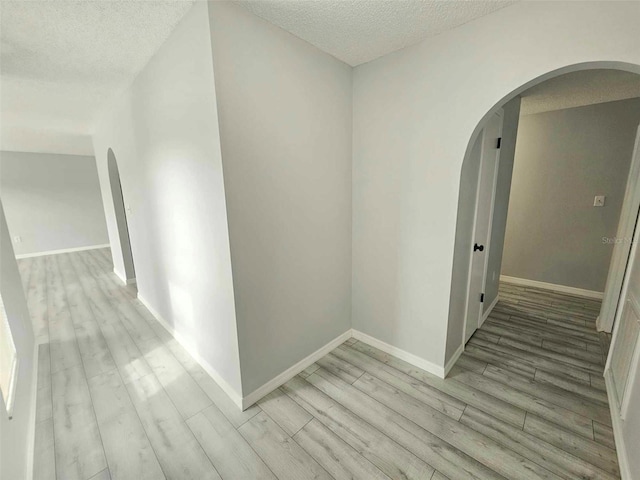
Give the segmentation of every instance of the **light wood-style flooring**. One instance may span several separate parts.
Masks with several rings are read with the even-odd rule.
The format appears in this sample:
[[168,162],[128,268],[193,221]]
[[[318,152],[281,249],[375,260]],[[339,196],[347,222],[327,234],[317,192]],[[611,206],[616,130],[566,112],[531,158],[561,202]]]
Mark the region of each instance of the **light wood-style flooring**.
[[597,301],[503,284],[500,301],[487,321],[472,339],[446,381],[352,338],[249,409],[241,413],[206,373],[156,321],[135,297],[135,290],[120,285],[113,274],[109,250],[94,250],[19,260],[20,268],[40,346],[34,478],[63,480],[150,479],[269,479],[292,480],[319,479],[441,480],[494,479],[617,479],[619,474],[602,372],[607,345],[593,328],[599,305]]

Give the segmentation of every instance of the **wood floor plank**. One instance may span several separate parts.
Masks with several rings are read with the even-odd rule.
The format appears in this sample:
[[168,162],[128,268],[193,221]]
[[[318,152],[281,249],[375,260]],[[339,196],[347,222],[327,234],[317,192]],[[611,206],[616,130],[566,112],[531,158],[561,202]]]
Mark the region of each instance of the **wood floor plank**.
[[[390,368],[388,372],[399,377],[416,390],[422,392],[425,386],[436,389],[445,394],[456,399],[466,405],[472,405],[489,412],[497,417],[518,427],[522,427],[526,413],[521,409],[485,393],[469,387],[453,379],[448,378],[444,380],[437,377],[361,342],[358,342],[350,347],[351,350],[357,351],[366,357],[352,356],[354,363],[358,357],[364,363],[368,357]],[[366,371],[397,388],[403,388],[401,383],[393,382],[389,376],[384,377],[370,366]],[[403,392],[413,395],[413,390],[404,388]],[[425,403],[425,399],[421,397],[416,397]],[[398,372],[406,375],[407,377],[398,375]],[[341,346],[335,352],[342,350]]]
[[125,328],[115,315],[109,301],[97,286],[93,275],[99,275],[99,272],[91,273],[79,254],[70,257],[70,262],[82,286],[82,290],[88,301],[91,310],[98,325],[111,355],[125,382],[141,378],[150,374],[151,370],[145,359]]
[[[122,285],[114,275],[109,249],[31,258],[19,266],[34,325],[42,325],[39,338],[53,342],[40,347],[36,419],[36,478],[63,480],[79,478],[83,480],[150,479],[262,479],[313,478],[398,480],[537,479],[618,479],[618,468],[602,369],[610,338],[594,332],[600,302],[540,289],[500,284],[500,301],[468,345],[448,378],[444,380],[352,338],[243,412],[136,297],[135,288]],[[95,461],[94,451],[102,451],[102,465]],[[63,400],[59,392],[71,391]]]
[[538,368],[560,374],[585,383],[589,381],[589,371],[576,366],[558,362],[551,359],[538,356],[536,352],[531,352],[510,346],[485,342],[479,339],[472,341],[468,344],[471,350],[471,347],[476,347],[506,359],[510,358],[534,368]]
[[53,411],[51,385],[40,388],[37,389],[36,398],[36,423],[40,422],[44,420],[52,418]]
[[146,480],[164,479],[165,477],[122,380],[117,370],[101,374],[89,379],[89,385],[107,461],[115,479]]
[[243,425],[238,430],[242,435],[280,480],[331,480],[331,476],[302,448],[283,431],[265,412],[261,412]]
[[454,366],[450,373],[451,377],[474,388],[489,393],[502,400],[518,407],[528,412],[534,413],[569,430],[588,438],[593,438],[593,427],[591,419],[551,403],[545,399],[517,389],[485,376],[476,374]]
[[262,480],[276,480],[275,476],[263,461],[255,452],[219,409],[214,404],[186,421],[187,424],[211,461],[224,480],[243,480],[247,479]]
[[57,257],[71,317],[74,327],[78,346],[87,377],[90,378],[101,373],[108,372],[117,368],[99,326],[94,317],[93,312],[84,292],[83,287],[78,278],[70,259],[70,254],[61,254]]
[[311,420],[312,416],[305,410],[297,404],[280,389],[276,389],[258,402],[259,407],[270,416],[289,436],[293,436]]
[[578,348],[552,341],[544,340],[542,346],[542,348],[547,350],[581,359],[592,363],[601,365],[603,364],[602,357],[602,353],[599,348],[595,351],[591,351],[584,348]]
[[330,353],[329,353],[316,362],[319,366],[345,381],[352,384],[364,373],[364,371],[353,365]]
[[55,373],[74,366],[81,365],[81,356],[76,341],[75,332],[58,268],[56,256],[46,256],[47,274],[47,287],[48,295],[47,306],[49,326],[50,342],[51,372]]
[[201,411],[211,405],[211,400],[192,377],[157,337],[155,337],[139,347],[145,359],[158,380],[163,387],[182,416],[186,419]]
[[581,382],[576,382],[564,377],[555,375],[551,373],[541,370],[537,370],[534,377],[537,382],[549,384],[565,390],[581,397],[586,398],[604,405],[608,405],[608,401],[606,393]]
[[[499,344],[501,345],[505,345],[529,352],[534,353],[539,357],[551,359],[558,362],[575,366],[585,371],[596,373],[602,373],[603,367],[600,362],[600,358],[596,357],[594,361],[585,360],[579,356],[572,354],[558,353],[554,350],[538,347],[506,337],[501,337]],[[583,352],[585,355],[587,352]]]
[[606,406],[578,398],[559,388],[537,382],[534,380],[520,378],[516,375],[489,364],[485,371],[484,375],[518,390],[542,398],[547,401],[590,419],[595,420],[606,425],[611,425],[611,418],[609,408]]
[[145,359],[132,340],[123,326],[118,323],[102,326],[101,330],[114,360],[125,382],[128,382],[142,378],[150,374],[151,370]]
[[487,367],[488,363],[467,354],[463,352],[455,364],[468,370],[473,371],[481,375]]
[[33,476],[34,480],[51,480],[55,479],[56,473],[53,419],[49,418],[36,424],[35,429],[34,460],[34,471]]
[[532,435],[498,420],[470,406],[461,419],[461,423],[487,436],[549,470],[565,479],[616,480],[616,476],[602,470],[584,460],[578,458]]
[[432,480],[450,480],[445,475],[437,471],[435,471],[431,479]]
[[503,477],[423,428],[355,387],[341,380],[321,368],[307,378],[307,381],[345,407],[410,451],[434,468],[453,478],[498,479]]
[[477,361],[481,361],[487,364],[491,364],[516,373],[526,378],[533,378],[537,369],[518,361],[512,357],[499,352],[495,352],[467,344],[465,348],[464,356],[471,358]]
[[[450,395],[416,380],[410,376],[403,373],[358,351],[346,346],[341,346],[333,351],[334,355],[347,362],[357,365],[363,370],[377,377],[419,400],[424,404],[433,408],[456,420],[460,418],[465,407],[466,403]],[[521,421],[517,415],[515,421]]]
[[20,276],[23,289],[25,296],[28,291],[30,283],[30,278],[32,273],[33,265],[33,257],[27,257],[29,258],[17,259],[18,268]]
[[393,480],[421,480],[430,477],[434,471],[432,467],[341,405],[314,387],[301,377],[297,376],[290,380],[282,386],[284,392],[308,411],[325,426]]
[[612,449],[615,450],[615,440],[613,431],[612,427],[594,421],[594,440],[599,443]]
[[38,368],[36,410],[36,423],[52,417],[51,374],[49,344],[40,344],[38,347]]
[[108,468],[91,477],[92,478],[88,480],[112,480],[112,478],[110,474],[110,470]]
[[56,460],[56,470],[58,479],[79,480],[86,480],[107,467],[97,422],[95,416],[89,391],[82,367],[78,365],[54,373],[52,377],[53,417]]
[[578,341],[582,343],[597,345],[598,341],[596,336],[590,333],[578,332],[571,330],[567,330],[559,327],[525,319],[520,317],[512,316],[507,319],[494,317],[492,313],[485,323],[492,325],[496,325],[502,328],[539,336],[546,338],[552,337],[561,338],[566,342]]
[[614,475],[619,476],[620,474],[615,451],[597,443],[593,440],[590,440],[563,429],[555,425],[532,414],[528,414],[525,423],[524,431],[529,433],[545,441]]
[[44,256],[32,258],[31,272],[29,279],[29,287],[26,296],[31,319],[34,330],[34,334],[38,343],[49,343],[48,313],[47,277],[46,268],[46,260]]
[[429,431],[433,433],[448,444],[508,479],[554,478],[558,478],[539,466],[500,444],[492,441],[486,436],[451,419],[389,386],[365,373],[354,385],[372,397]]
[[[317,363],[313,363],[308,367],[303,370],[300,374],[303,378],[305,378],[310,375],[314,372],[320,367]],[[350,346],[353,343],[349,343]]]
[[168,480],[221,480],[219,475],[164,390],[154,375],[150,374],[142,378],[127,383],[126,387],[156,455]]
[[498,343],[501,337],[501,336],[490,332],[487,330],[482,330],[478,329],[473,335],[475,338],[479,338],[489,342],[496,343]]
[[592,387],[602,392],[606,392],[606,385],[603,376],[600,374],[591,374],[590,377],[590,383]]
[[301,446],[336,480],[386,480],[390,478],[338,437],[318,420],[314,419],[306,425],[294,436],[294,440]]
[[222,389],[175,339],[171,338],[164,341],[166,346],[181,364],[189,373],[209,398],[223,413],[228,420],[237,428],[261,411],[260,407],[256,403],[243,411],[236,405]]
[[541,346],[542,342],[547,341],[557,342],[561,341],[563,345],[571,345],[577,348],[587,349],[587,345],[597,346],[596,343],[592,344],[580,339],[575,339],[569,336],[564,336],[560,337],[556,334],[547,331],[543,329],[537,329],[529,328],[513,324],[505,324],[493,319],[489,319],[483,325],[482,329],[495,334],[525,341],[529,339]]

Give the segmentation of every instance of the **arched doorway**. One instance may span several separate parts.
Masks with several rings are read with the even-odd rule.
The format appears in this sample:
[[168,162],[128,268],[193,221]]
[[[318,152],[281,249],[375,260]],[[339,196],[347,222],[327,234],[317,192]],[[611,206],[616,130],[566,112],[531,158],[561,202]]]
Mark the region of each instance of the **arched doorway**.
[[[459,345],[460,352],[468,336],[465,331],[467,317],[459,313],[468,311],[470,293],[468,279],[471,272],[473,256],[473,235],[475,218],[476,196],[469,194],[469,188],[479,180],[479,167],[473,163],[479,161],[477,154],[478,144],[485,128],[498,111],[506,108],[524,91],[543,82],[565,74],[585,70],[608,69],[640,74],[640,65],[617,62],[591,62],[569,66],[546,73],[526,83],[506,95],[484,115],[475,128],[466,148],[461,174],[456,227],[456,234],[450,302],[450,314],[448,335],[453,335],[448,342],[446,358],[451,358],[456,356],[450,346]],[[612,266],[605,291],[605,299],[602,310],[602,320],[599,325],[602,330],[611,331],[623,281],[625,266],[629,257],[629,243],[616,245],[611,264]],[[625,197],[620,221],[621,229],[619,233],[626,237],[632,237],[637,211],[640,204],[640,188]],[[629,176],[635,180],[629,184],[640,184],[640,171],[633,171],[633,165]],[[451,312],[458,313],[451,316]]]
[[125,271],[123,281],[128,284],[135,283],[135,272],[129,234],[129,230],[127,220],[127,216],[117,161],[114,153],[110,147],[107,154],[108,162],[108,169],[110,186],[113,202],[118,233],[118,237],[122,254]]

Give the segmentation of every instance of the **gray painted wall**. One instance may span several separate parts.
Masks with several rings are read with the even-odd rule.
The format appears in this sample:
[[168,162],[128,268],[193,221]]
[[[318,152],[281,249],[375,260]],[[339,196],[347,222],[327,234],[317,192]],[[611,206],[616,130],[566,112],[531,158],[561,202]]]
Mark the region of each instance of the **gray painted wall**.
[[255,16],[231,2],[210,2],[213,52],[231,251],[244,395],[250,393],[350,328],[351,302],[351,196],[352,88],[350,67],[294,36]]
[[505,105],[501,145],[492,224],[485,290],[484,312],[486,312],[498,295],[498,291],[506,230],[512,174],[513,170],[520,114],[520,98],[518,97]]
[[[525,116],[521,118],[517,142],[502,268],[502,275],[603,292],[614,244],[605,244],[602,237],[615,237],[628,174],[636,130],[640,121],[640,99],[632,99]],[[594,195],[606,195],[606,206],[593,207]]]
[[35,368],[34,361],[35,344],[34,335],[20,275],[11,242],[4,211],[0,201],[0,290],[16,351],[18,365],[13,408],[13,419],[9,419],[4,401],[0,395],[0,468],[0,479],[22,479],[31,478],[30,472],[32,467],[33,425],[35,421],[33,403],[36,397],[33,393]]
[[107,244],[108,238],[96,166],[95,158],[87,156],[11,152],[1,151],[0,156],[0,191],[12,239],[16,236],[23,238],[21,243],[13,243],[16,255],[32,254],[56,250]]

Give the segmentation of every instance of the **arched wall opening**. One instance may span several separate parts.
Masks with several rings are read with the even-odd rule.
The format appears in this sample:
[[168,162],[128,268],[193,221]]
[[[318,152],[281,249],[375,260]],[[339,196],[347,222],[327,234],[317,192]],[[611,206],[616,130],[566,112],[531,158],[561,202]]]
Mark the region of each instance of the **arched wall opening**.
[[[119,170],[116,158],[113,151],[110,147],[107,154],[109,181],[112,196],[118,234],[123,260],[125,271],[123,281],[128,284],[135,283],[135,272],[131,248],[125,203],[123,196]],[[121,275],[121,273],[117,272],[115,273]]]
[[[503,132],[503,137],[512,137],[513,145],[508,145],[509,138],[505,139],[502,148],[515,148],[515,137],[517,133],[520,101],[520,94],[532,87],[551,79],[565,74],[587,70],[602,69],[620,70],[640,75],[640,65],[621,62],[602,61],[581,63],[571,65],[548,72],[533,79],[505,95],[479,120],[468,142],[461,169],[456,222],[456,228],[449,307],[445,364],[451,366],[464,347],[466,314],[469,291],[468,285],[472,255],[476,196],[469,193],[477,184],[479,172],[478,157],[473,155],[473,150],[480,135],[491,118],[500,110],[504,110],[505,126],[510,123],[513,132]],[[620,244],[615,247],[609,272],[599,327],[602,330],[611,331],[622,284],[626,264],[629,257],[629,245]],[[638,211],[638,206],[632,207],[631,204],[638,204],[640,197],[623,205],[619,229],[631,230],[632,235],[635,224],[635,216],[632,225],[624,221],[625,209]],[[640,175],[631,171],[629,175],[629,184],[632,180],[640,185]],[[506,205],[499,205],[497,200],[494,209],[503,208],[506,213]]]

